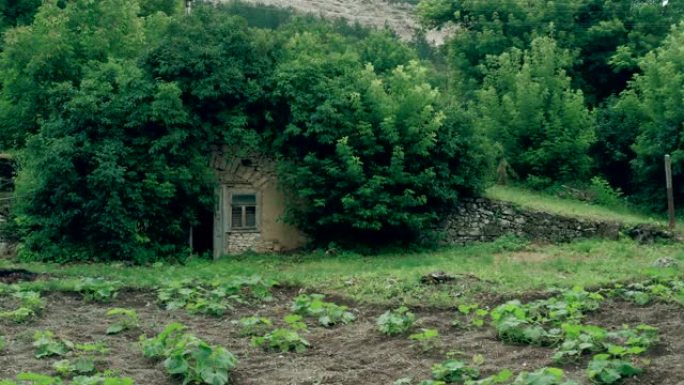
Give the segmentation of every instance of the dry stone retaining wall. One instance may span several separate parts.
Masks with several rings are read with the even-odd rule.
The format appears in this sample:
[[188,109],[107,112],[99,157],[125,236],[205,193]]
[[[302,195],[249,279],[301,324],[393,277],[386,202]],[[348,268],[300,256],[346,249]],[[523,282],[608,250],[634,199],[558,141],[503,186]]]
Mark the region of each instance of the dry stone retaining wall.
[[444,234],[443,243],[454,245],[462,245],[475,242],[486,242],[493,241],[504,235],[514,235],[534,240],[549,242],[567,242],[578,239],[591,238],[618,239],[621,233],[643,242],[651,242],[659,238],[673,238],[672,234],[662,229],[648,225],[630,226],[615,222],[569,217],[523,209],[511,203],[481,198],[466,199],[459,203],[455,210],[444,219],[441,228]]

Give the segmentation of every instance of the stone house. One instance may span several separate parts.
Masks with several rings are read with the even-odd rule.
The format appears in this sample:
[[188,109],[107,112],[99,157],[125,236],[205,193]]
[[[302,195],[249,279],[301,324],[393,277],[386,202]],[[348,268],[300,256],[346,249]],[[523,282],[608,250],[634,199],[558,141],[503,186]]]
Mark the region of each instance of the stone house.
[[278,187],[274,161],[266,156],[258,155],[239,157],[228,155],[226,150],[217,151],[212,155],[211,164],[218,177],[219,184],[212,228],[213,237],[211,248],[215,259],[224,254],[235,254],[247,251],[264,252],[277,252],[291,250],[304,246],[307,240],[303,233],[282,221],[285,208],[285,197]]

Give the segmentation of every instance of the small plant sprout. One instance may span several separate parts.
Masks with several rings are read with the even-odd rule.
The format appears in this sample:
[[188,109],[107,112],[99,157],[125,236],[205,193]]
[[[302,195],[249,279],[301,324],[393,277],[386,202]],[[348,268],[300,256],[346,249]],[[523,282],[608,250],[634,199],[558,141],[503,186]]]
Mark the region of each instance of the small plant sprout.
[[407,307],[403,306],[397,309],[385,312],[379,317],[376,323],[379,330],[386,335],[396,335],[405,333],[412,327],[415,321],[415,316]]
[[422,329],[420,333],[411,334],[408,339],[415,341],[420,348],[422,352],[427,352],[433,350],[437,347],[439,335],[439,331],[436,329]]
[[451,324],[454,326],[460,327],[462,326],[467,328],[472,326],[477,327],[482,327],[485,323],[485,319],[490,312],[486,309],[482,308],[477,304],[462,304],[457,307],[459,314],[466,318],[466,322],[464,323],[460,320],[456,320]]
[[73,360],[68,360],[68,359],[57,361],[53,364],[53,368],[59,376],[65,377],[75,375],[83,375],[90,374],[96,371],[95,364],[94,360],[90,357],[79,357]]
[[123,332],[127,330],[136,329],[140,327],[140,323],[138,315],[136,311],[131,309],[118,308],[114,308],[107,311],[106,315],[115,319],[113,323],[107,328],[106,333],[109,334],[117,334]]
[[282,352],[295,352],[300,353],[305,351],[310,345],[307,340],[300,336],[299,331],[306,330],[306,325],[302,320],[301,316],[295,314],[291,314],[284,317],[284,321],[289,326],[286,328],[278,328],[260,337],[252,337],[252,346],[260,346],[267,350],[272,350]]

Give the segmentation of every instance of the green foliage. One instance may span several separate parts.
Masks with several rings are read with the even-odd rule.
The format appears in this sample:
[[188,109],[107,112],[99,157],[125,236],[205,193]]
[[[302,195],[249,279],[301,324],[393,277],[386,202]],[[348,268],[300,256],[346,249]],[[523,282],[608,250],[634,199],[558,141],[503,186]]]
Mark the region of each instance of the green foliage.
[[84,300],[90,302],[99,302],[103,303],[110,302],[117,297],[119,288],[121,284],[120,282],[111,282],[101,278],[86,277],[79,280],[74,286],[74,290],[82,294]]
[[[292,36],[284,45],[287,51],[275,70],[275,93],[284,110],[278,111],[287,122],[273,144],[282,159],[279,165],[279,175],[283,186],[297,197],[297,201],[290,203],[286,219],[321,241],[387,242],[399,239],[412,240],[418,230],[433,222],[440,206],[454,201],[461,194],[470,194],[482,190],[486,160],[477,150],[482,143],[470,127],[457,105],[446,105],[441,93],[429,84],[429,71],[414,60],[381,73],[374,67],[363,62],[357,53],[345,47],[350,41],[336,34],[304,32]],[[393,64],[399,61],[390,57],[385,59]]]
[[293,298],[292,312],[305,316],[317,317],[320,324],[325,327],[329,327],[340,324],[347,324],[354,321],[356,317],[352,312],[348,311],[348,307],[338,305],[334,303],[324,301],[325,296],[321,294],[313,294],[309,295],[303,294]]
[[376,322],[378,329],[383,333],[387,335],[396,335],[406,333],[413,325],[415,321],[415,315],[406,307],[403,306],[394,310],[389,310],[381,315]]
[[684,195],[684,184],[681,183],[684,177],[684,147],[682,140],[684,133],[684,101],[682,94],[684,87],[684,54],[680,49],[684,41],[684,22],[674,27],[662,46],[646,55],[640,63],[642,73],[635,77],[629,91],[622,97],[624,102],[636,107],[634,113],[640,117],[639,132],[633,147],[637,157],[632,161],[635,180],[639,187],[638,198],[642,203],[655,210],[664,211],[666,201],[664,193],[664,177],[663,156],[671,153],[675,199],[680,202]]
[[306,331],[306,326],[302,321],[301,315],[292,314],[285,316],[284,320],[288,326],[287,328],[278,328],[260,337],[252,337],[252,345],[256,346],[260,346],[267,350],[272,350],[282,352],[295,352],[300,353],[305,351],[310,345],[307,340],[300,336],[299,331]]
[[533,372],[523,372],[519,374],[511,385],[578,385],[577,382],[564,379],[564,374],[563,370],[556,368],[543,368]]
[[468,380],[471,380],[479,378],[480,374],[478,369],[469,367],[462,361],[461,361],[451,359],[432,366],[432,379],[439,381],[443,381],[446,383],[462,383]]
[[625,360],[611,358],[609,354],[598,354],[593,357],[588,366],[587,373],[588,377],[594,382],[598,384],[603,384],[607,385],[620,383],[626,378],[635,376],[640,374],[643,371],[630,362]]
[[555,41],[549,38],[538,38],[533,40],[528,50],[513,49],[488,60],[483,87],[477,94],[477,103],[474,107],[478,112],[477,124],[501,145],[503,151],[502,155],[521,179],[546,187],[554,182],[565,182],[581,180],[588,175],[592,163],[587,151],[595,139],[592,118],[586,106],[581,92],[573,90],[565,70],[571,59],[568,51],[559,49]]
[[37,373],[25,372],[17,375],[16,378],[18,382],[7,380],[0,380],[0,385],[77,385],[134,385],[134,381],[130,378],[124,377],[115,377],[108,375],[102,375],[98,374],[91,376],[75,376],[70,383],[67,382],[58,377],[54,377]]
[[1,335],[0,336],[0,353],[5,350],[5,349],[7,346],[7,340],[5,336]]
[[163,366],[170,375],[182,378],[184,384],[195,384],[222,385],[230,383],[230,374],[237,364],[237,358],[230,352],[223,347],[211,345],[191,334],[185,332],[185,326],[178,323],[171,323],[158,336],[147,339],[141,335],[141,346],[145,357],[158,359],[164,358]]
[[408,339],[415,341],[423,352],[427,352],[435,349],[438,342],[439,335],[439,331],[436,329],[422,329],[421,332],[409,335]]
[[250,317],[243,318],[238,321],[238,325],[241,327],[240,334],[243,336],[254,336],[263,335],[267,333],[269,328],[272,326],[272,322],[269,318],[256,316],[252,316]]
[[24,322],[37,315],[42,311],[45,306],[45,301],[41,296],[39,292],[18,290],[11,295],[19,301],[19,306],[17,309],[9,311],[0,311],[0,320],[8,319],[18,323]]
[[64,356],[70,351],[74,349],[74,344],[70,341],[55,337],[54,333],[48,330],[43,331],[37,331],[34,335],[34,341],[32,345],[35,349],[35,358],[42,358],[54,356]]
[[140,327],[140,321],[138,315],[136,311],[132,309],[114,308],[107,311],[106,315],[115,319],[113,323],[106,329],[106,334],[117,334],[128,330],[135,329]]
[[68,359],[57,361],[52,366],[55,371],[62,377],[70,376],[75,375],[81,375],[93,373],[95,370],[95,363],[93,359],[89,357],[80,357],[74,360],[68,360]]
[[458,319],[454,320],[452,323],[453,326],[462,326],[467,328],[472,326],[476,327],[480,327],[484,326],[486,316],[489,314],[489,310],[480,307],[478,304],[475,303],[471,304],[462,304],[458,305],[457,309],[460,314],[467,319],[465,323]]
[[502,384],[508,381],[513,375],[512,371],[508,369],[504,369],[499,372],[495,374],[479,380],[466,380],[463,385],[489,385]]
[[234,277],[229,280],[217,280],[201,283],[188,279],[168,282],[165,286],[158,289],[158,298],[167,310],[184,309],[193,314],[207,314],[217,316],[223,315],[225,311],[232,308],[231,301],[240,303],[250,299],[260,301],[267,301],[272,299],[269,289],[276,283],[257,276],[250,277]]
[[467,90],[477,89],[483,77],[480,65],[491,55],[499,55],[510,48],[525,49],[538,36],[549,36],[557,40],[561,47],[577,53],[569,73],[591,102],[597,104],[608,95],[617,94],[624,89],[632,74],[638,72],[637,63],[639,58],[659,45],[668,32],[670,25],[681,20],[684,3],[671,1],[664,7],[660,1],[643,0],[633,1],[587,0],[530,2],[514,0],[494,0],[490,1],[472,0],[455,1],[447,0],[422,0],[418,6],[419,17],[428,25],[442,25],[447,22],[452,22],[459,26],[459,30],[446,45],[449,53],[450,64],[462,89]]

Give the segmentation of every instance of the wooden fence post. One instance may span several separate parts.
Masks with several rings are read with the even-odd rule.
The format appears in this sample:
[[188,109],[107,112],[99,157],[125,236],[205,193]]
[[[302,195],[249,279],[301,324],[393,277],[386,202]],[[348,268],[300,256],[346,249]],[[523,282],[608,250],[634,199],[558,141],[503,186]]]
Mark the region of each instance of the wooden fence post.
[[672,179],[671,162],[671,158],[669,154],[665,156],[665,163],[666,183],[668,203],[669,227],[670,230],[674,230],[675,226],[675,212],[674,205],[673,186]]

